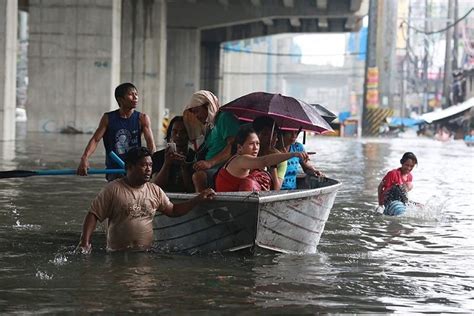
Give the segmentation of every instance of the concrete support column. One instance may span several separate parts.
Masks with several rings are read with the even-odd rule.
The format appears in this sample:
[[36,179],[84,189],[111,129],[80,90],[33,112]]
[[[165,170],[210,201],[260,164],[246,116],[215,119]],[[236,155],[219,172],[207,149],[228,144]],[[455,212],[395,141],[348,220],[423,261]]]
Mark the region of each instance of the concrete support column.
[[182,115],[183,109],[191,97],[193,93],[200,89],[199,78],[200,80],[200,49],[201,31],[194,29],[168,28],[167,63],[166,101],[166,106],[169,110],[169,114],[170,118],[176,115]]
[[16,64],[17,42],[17,16],[18,0],[8,0],[4,1],[0,1],[0,141],[15,140],[15,119],[16,97]]
[[397,34],[398,25],[397,20],[398,5],[396,0],[387,0],[383,1],[379,1],[378,14],[379,22],[377,28],[377,64],[379,67],[379,100],[381,107],[394,108],[394,96],[399,95],[399,90],[396,81],[398,72],[396,68],[396,56]]
[[68,127],[86,132],[93,131],[98,125],[99,119],[104,112],[116,107],[113,88],[119,84],[120,30],[121,1],[107,0],[89,2],[86,6],[82,0],[56,1],[29,0],[30,21],[30,39],[28,52],[29,68],[28,109],[28,131],[58,132]]
[[201,85],[202,89],[205,89],[213,92],[217,95],[219,91],[220,79],[220,42],[203,42],[201,48]]
[[160,145],[163,138],[160,127],[164,116],[165,100],[166,56],[166,0],[146,0],[140,1],[122,0],[122,13],[121,70],[121,82],[131,82],[137,87],[139,94],[139,101],[138,110],[149,115],[157,144]]

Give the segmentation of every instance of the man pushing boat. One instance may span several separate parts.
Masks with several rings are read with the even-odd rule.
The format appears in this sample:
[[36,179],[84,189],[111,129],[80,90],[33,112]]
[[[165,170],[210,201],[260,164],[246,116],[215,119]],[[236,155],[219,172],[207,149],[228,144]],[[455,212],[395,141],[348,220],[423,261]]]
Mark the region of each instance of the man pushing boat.
[[130,250],[147,250],[152,247],[153,237],[153,220],[156,211],[171,217],[177,217],[185,214],[198,204],[204,201],[211,200],[216,193],[211,189],[207,189],[191,199],[179,204],[172,204],[164,192],[159,186],[149,182],[152,170],[152,160],[150,151],[144,147],[132,148],[127,154],[125,161],[126,173],[125,177],[111,182],[105,186],[91,203],[90,209],[84,220],[83,229],[77,251],[89,254],[92,248],[90,242],[91,236],[96,227],[97,221],[101,222],[108,218],[107,239],[107,251]]

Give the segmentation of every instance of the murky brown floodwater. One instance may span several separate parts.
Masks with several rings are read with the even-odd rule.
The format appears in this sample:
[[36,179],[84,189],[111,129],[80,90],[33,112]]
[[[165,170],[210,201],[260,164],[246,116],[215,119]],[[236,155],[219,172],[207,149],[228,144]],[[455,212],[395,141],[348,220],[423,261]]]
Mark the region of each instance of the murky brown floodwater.
[[[317,137],[310,138],[307,147],[319,153],[312,158],[327,175],[344,182],[324,231],[317,255],[220,255],[192,256],[149,253],[107,254],[104,249],[105,236],[101,233],[95,234],[93,255],[87,257],[71,254],[80,236],[82,221],[90,201],[105,182],[102,176],[84,178],[72,176],[50,177],[43,176],[0,180],[0,312],[19,313],[110,312],[222,312],[233,313],[251,312],[300,313],[417,312],[474,313],[473,279],[474,241],[473,223],[474,215],[474,148],[469,148],[461,141],[442,143],[427,139],[348,139]],[[21,134],[17,142],[0,142],[0,170],[74,168],[90,135]],[[427,204],[423,211],[396,218],[375,214],[377,184],[386,171],[399,165],[399,160],[404,151],[413,151],[418,157],[420,165],[413,170],[415,188],[410,195],[412,199]],[[103,168],[103,156],[101,148],[94,156],[95,167]]]

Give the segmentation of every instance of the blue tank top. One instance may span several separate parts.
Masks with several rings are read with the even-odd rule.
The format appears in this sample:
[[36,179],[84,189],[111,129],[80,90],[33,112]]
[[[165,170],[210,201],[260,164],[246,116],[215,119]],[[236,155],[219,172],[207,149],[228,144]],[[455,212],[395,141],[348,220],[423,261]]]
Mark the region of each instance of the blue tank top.
[[103,141],[106,152],[106,168],[109,169],[120,168],[120,166],[110,158],[109,153],[113,151],[123,160],[125,160],[126,153],[132,148],[139,147],[141,146],[141,139],[140,112],[136,111],[128,118],[124,118],[120,117],[119,110],[116,110],[111,112],[106,113],[108,116],[108,126],[103,138]]
[[[300,158],[294,157],[287,160],[287,168],[281,189],[284,190],[291,190],[297,188],[297,175],[300,171]],[[294,144],[290,145],[289,152],[304,152],[304,148],[302,144],[295,142]]]

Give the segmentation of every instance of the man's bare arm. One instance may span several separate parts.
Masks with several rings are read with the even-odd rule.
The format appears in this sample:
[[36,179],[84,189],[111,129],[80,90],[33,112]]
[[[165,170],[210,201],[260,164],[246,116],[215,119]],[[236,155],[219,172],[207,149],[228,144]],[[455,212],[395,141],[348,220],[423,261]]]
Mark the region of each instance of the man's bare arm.
[[81,249],[82,253],[90,253],[91,249],[91,245],[90,241],[92,234],[94,231],[96,227],[97,223],[97,218],[94,214],[89,212],[86,216],[84,220],[83,227],[83,229],[78,247],[79,248]]
[[205,170],[209,169],[218,164],[224,162],[228,159],[230,158],[231,154],[232,145],[235,137],[228,137],[226,140],[227,144],[225,148],[210,160],[203,160],[199,161],[194,164],[194,169],[198,171],[201,170]]
[[195,206],[204,201],[212,200],[216,194],[213,189],[208,188],[202,191],[195,197],[184,202],[177,204],[170,204],[166,209],[161,212],[166,215],[172,217],[178,217],[183,215],[187,213],[192,210]]
[[151,122],[149,116],[143,113],[141,114],[140,120],[144,137],[147,145],[148,150],[153,154],[156,150],[153,134],[151,127]]
[[89,167],[89,163],[88,158],[94,153],[96,149],[98,144],[105,134],[108,126],[108,117],[105,113],[101,119],[98,127],[89,141],[87,145],[81,158],[80,164],[77,169],[77,175],[87,176],[87,170]]

